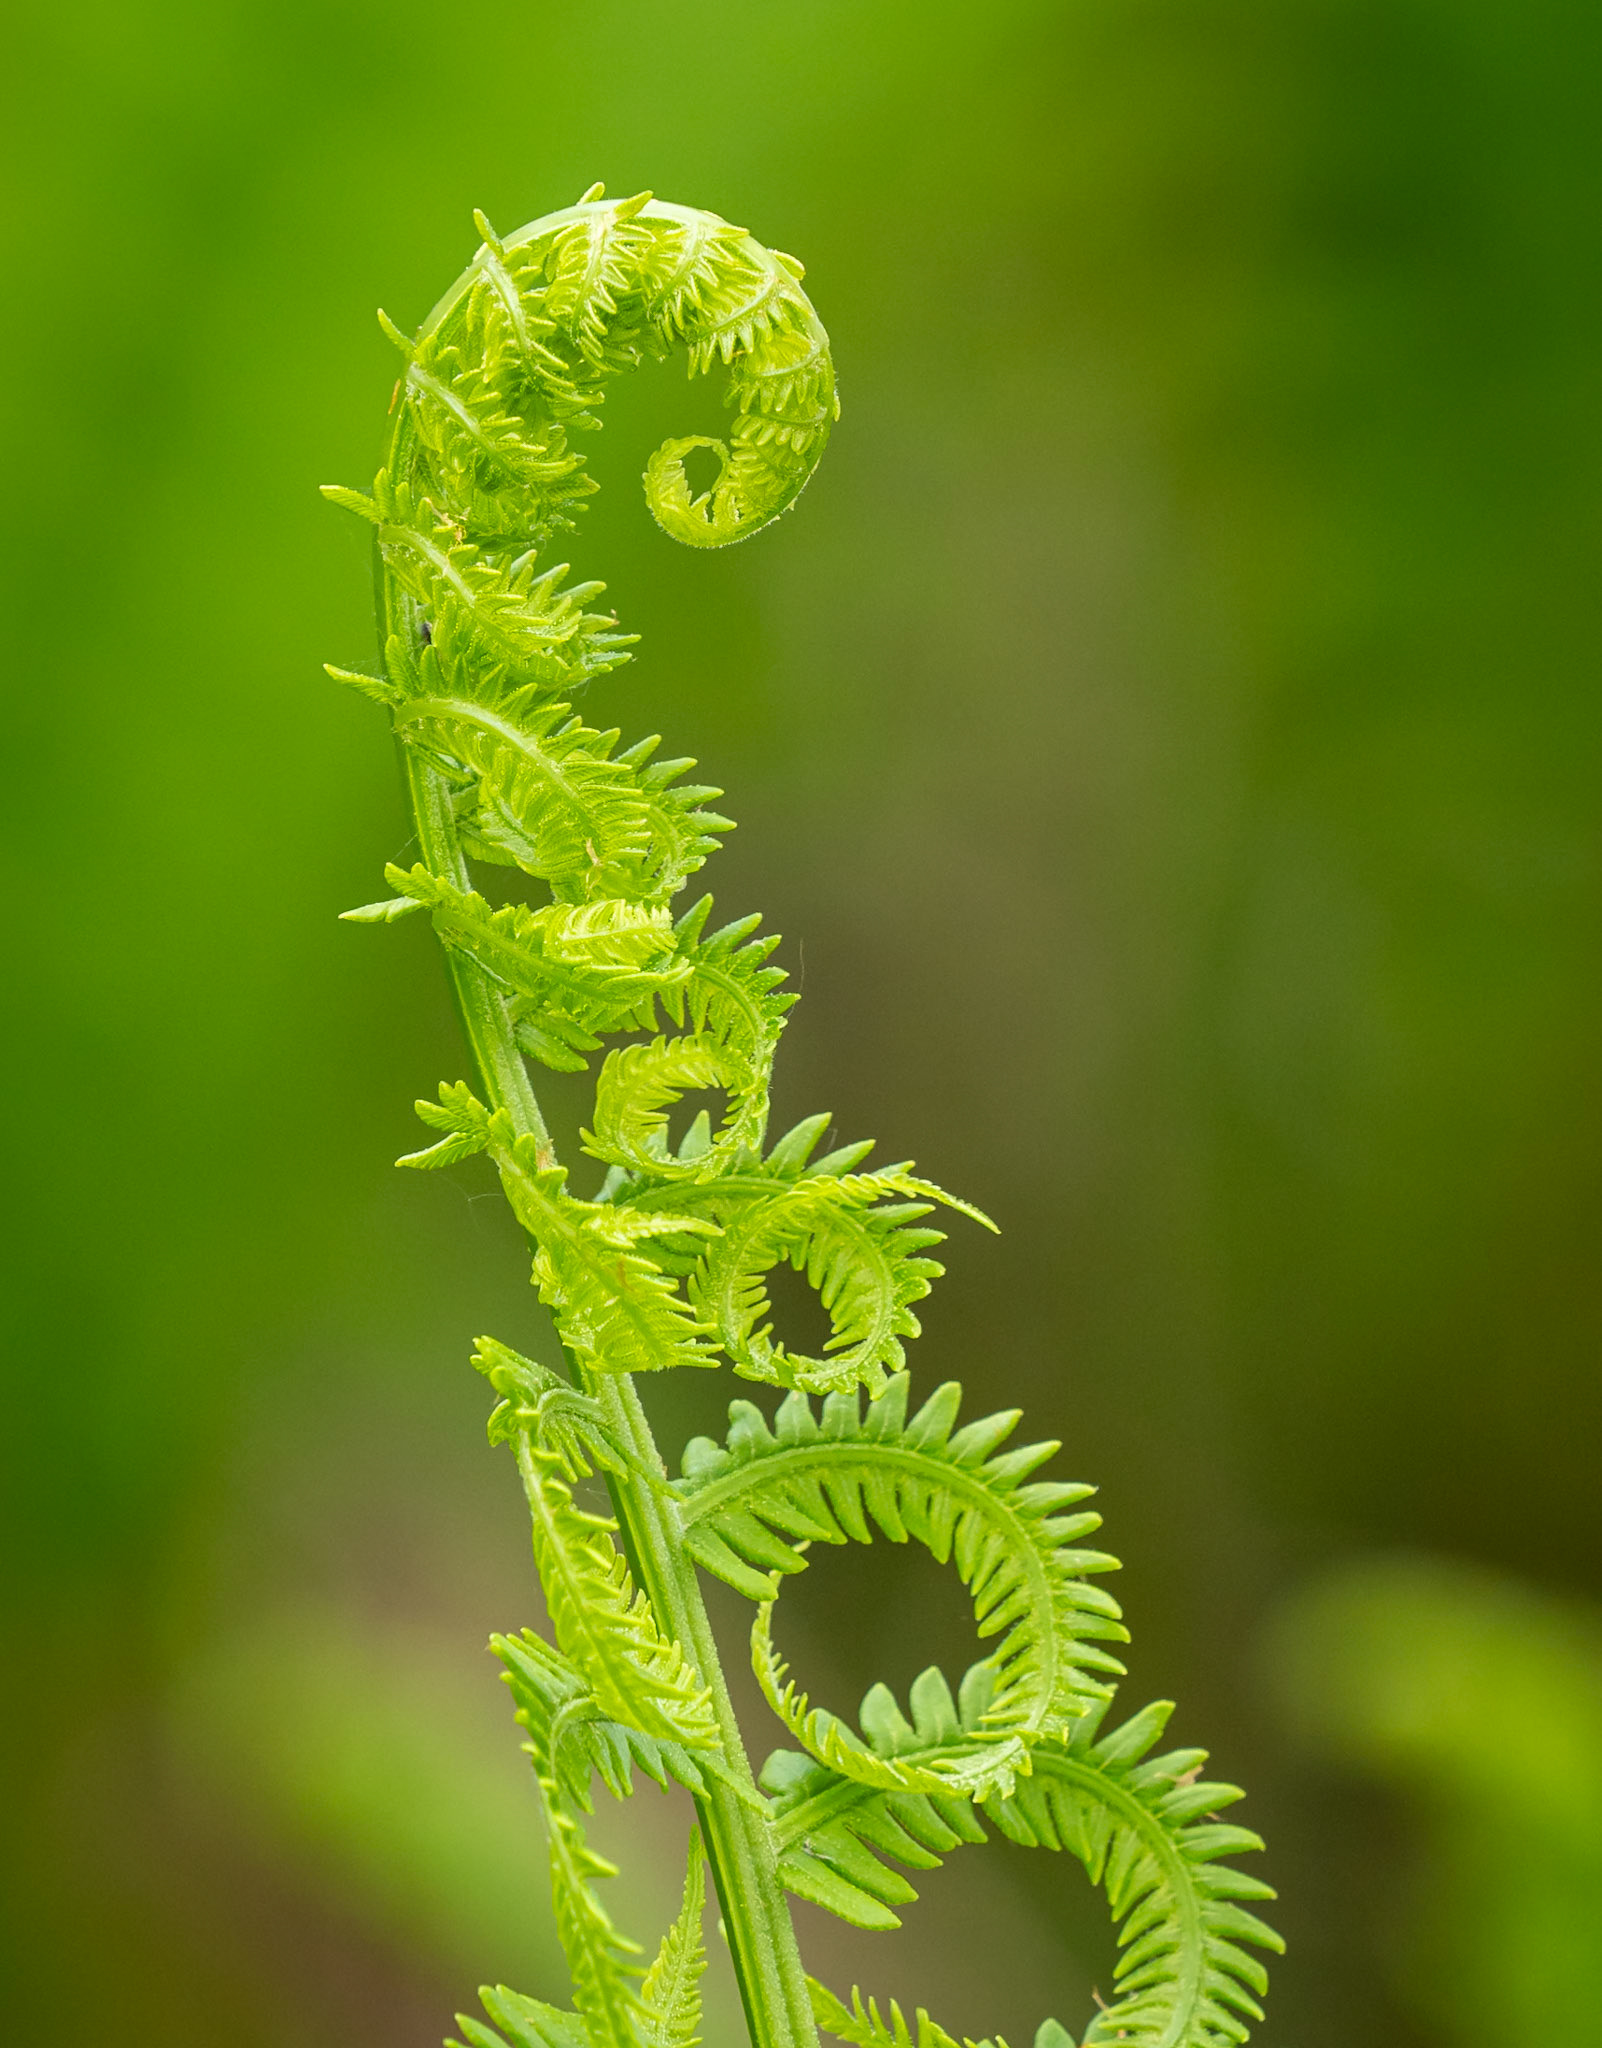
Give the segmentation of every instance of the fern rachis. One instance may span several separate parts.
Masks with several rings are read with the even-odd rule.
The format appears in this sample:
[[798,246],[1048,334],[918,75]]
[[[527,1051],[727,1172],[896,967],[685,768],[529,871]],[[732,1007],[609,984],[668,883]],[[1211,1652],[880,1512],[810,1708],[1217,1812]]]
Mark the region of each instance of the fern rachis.
[[[937,1208],[988,1221],[902,1164],[869,1169],[863,1142],[814,1158],[827,1115],[767,1142],[770,1073],[792,997],[753,918],[710,930],[710,897],[675,916],[671,904],[728,826],[682,763],[585,720],[579,696],[629,658],[629,637],[550,551],[594,489],[569,435],[597,423],[611,379],[682,348],[694,373],[727,372],[728,437],[670,438],[647,463],[646,498],[665,532],[695,547],[745,539],[794,504],[838,416],[829,346],[793,261],[712,215],[600,190],[504,239],[479,216],[480,251],[415,338],[383,323],[405,359],[389,446],[372,492],[328,491],[372,524],[379,566],[382,675],[330,670],[389,711],[404,763],[421,859],[385,872],[393,895],[346,915],[371,924],[426,910],[441,940],[478,1075],[417,1106],[433,1141],[401,1163],[431,1169],[485,1153],[534,1249],[533,1279],[562,1339],[568,1378],[484,1337],[474,1357],[499,1396],[489,1433],[517,1457],[553,1633],[496,1637],[546,1816],[555,1915],[573,1978],[571,2010],[497,1986],[459,2027],[472,2048],[696,2048],[705,1863],[717,1892],[754,2048],[811,2048],[816,2023],[861,2048],[952,2048],[935,2021],[832,1994],[804,1973],[787,1900],[793,1893],[864,1927],[896,1926],[917,1872],[993,1835],[1074,1853],[1105,1891],[1125,1946],[1115,2003],[1092,2019],[1083,2041],[1203,2048],[1245,2038],[1274,1936],[1241,1902],[1269,1894],[1220,1858],[1257,1845],[1248,1832],[1202,1818],[1238,1794],[1194,1781],[1199,1751],[1151,1758],[1165,1706],[1102,1733],[1120,1667],[1105,1645],[1124,1636],[1080,1483],[1035,1477],[1057,1444],[1005,1449],[1016,1411],[958,1424],[959,1389],[939,1388],[909,1415],[905,1347],[934,1280]],[[860,1731],[810,1704],[774,1645],[774,1602],[813,1544],[874,1541],[918,1541],[959,1572],[990,1650],[955,1689],[931,1669],[901,1704],[881,1685],[863,1701]],[[595,1886],[610,1871],[583,1837],[595,1783],[626,1797],[636,1772],[689,1787],[697,1804],[681,1910],[651,1965],[611,1924]],[[670,1483],[632,1381],[636,1372],[720,1366],[784,1391],[774,1416],[736,1401],[726,1443],[697,1439]],[[791,1741],[754,1775],[701,1600],[703,1568],[754,1601],[753,1666]],[[526,1061],[578,1073],[602,1053],[586,1149],[605,1174],[586,1194],[554,1151]],[[767,1276],[786,1262],[807,1276],[831,1321],[821,1353],[803,1357],[773,1339]],[[548,900],[498,908],[475,882],[472,864],[527,873]],[[668,1117],[687,1091],[721,1089],[727,1112],[669,1147]],[[581,1510],[572,1485],[598,1469],[616,1519]],[[695,491],[684,462],[698,448],[715,457],[714,481]],[[1073,2048],[1066,2028],[1047,2020],[1041,2048]]]

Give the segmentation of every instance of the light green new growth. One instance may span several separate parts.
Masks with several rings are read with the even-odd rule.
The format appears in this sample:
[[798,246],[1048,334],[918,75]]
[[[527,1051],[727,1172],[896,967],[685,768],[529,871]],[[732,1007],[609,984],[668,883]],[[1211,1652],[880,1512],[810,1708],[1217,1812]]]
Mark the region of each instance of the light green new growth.
[[[1213,1816],[1239,1792],[1199,1781],[1200,1750],[1153,1754],[1170,1709],[1159,1704],[1105,1733],[1122,1630],[1082,1485],[1034,1477],[1058,1445],[1006,1449],[1016,1411],[958,1424],[959,1388],[942,1386],[910,1414],[904,1348],[934,1278],[935,1207],[984,1219],[903,1165],[869,1169],[863,1142],[816,1156],[828,1115],[766,1141],[771,1062],[791,1003],[755,917],[713,928],[710,898],[672,908],[728,823],[652,738],[627,746],[574,709],[591,683],[627,660],[628,636],[552,551],[594,487],[572,437],[596,426],[609,379],[683,347],[692,374],[722,368],[733,418],[726,439],[670,439],[649,459],[645,495],[663,530],[694,547],[744,540],[794,504],[838,417],[829,345],[793,261],[713,216],[639,196],[608,203],[597,186],[576,205],[483,246],[414,340],[383,322],[404,358],[388,451],[371,493],[328,489],[377,531],[383,673],[331,672],[388,708],[401,744],[421,860],[385,871],[393,896],[347,915],[374,923],[426,909],[441,940],[478,1075],[417,1106],[433,1142],[401,1163],[426,1168],[487,1154],[534,1249],[533,1278],[564,1345],[570,1380],[485,1337],[474,1359],[500,1397],[489,1431],[517,1457],[553,1634],[496,1637],[546,1816],[556,1920],[571,1972],[571,2010],[497,1987],[480,1994],[491,2025],[458,2018],[470,2048],[695,2048],[705,1861],[715,1885],[754,2048],[812,2048],[816,2026],[864,2048],[954,2048],[933,2020],[831,1994],[803,1971],[787,1894],[865,1928],[892,1928],[917,1894],[908,1876],[989,1835],[1073,1853],[1105,1892],[1123,1944],[1114,1999],[1090,2020],[1081,2042],[1205,2048],[1245,2039],[1276,1936],[1242,1904],[1272,1895],[1221,1859],[1260,1843]],[[990,1652],[957,1687],[927,1670],[902,1706],[876,1685],[855,1729],[807,1701],[772,1643],[772,1606],[812,1544],[873,1541],[917,1541],[959,1574]],[[638,1773],[687,1786],[697,1802],[682,1912],[651,1967],[610,1921],[595,1888],[611,1871],[583,1836],[595,1783],[624,1798]],[[697,1438],[669,1482],[631,1378],[637,1372],[720,1366],[785,1392],[773,1416],[736,1401],[725,1444]],[[755,1672],[790,1739],[754,1777],[701,1602],[701,1569],[755,1602]],[[581,1143],[603,1170],[582,1194],[553,1150],[526,1062],[577,1073],[599,1056],[592,1119]],[[767,1277],[786,1262],[807,1276],[833,1325],[821,1356],[797,1355],[773,1336]],[[540,907],[495,906],[469,866],[518,868],[545,887]],[[698,1116],[674,1148],[668,1117],[685,1092],[721,1090],[723,1121]],[[572,1487],[598,1469],[611,1490],[615,1523],[578,1508]],[[709,489],[692,489],[684,457],[699,448],[716,464]],[[1066,2028],[1046,2020],[1036,2048],[1074,2048]]]

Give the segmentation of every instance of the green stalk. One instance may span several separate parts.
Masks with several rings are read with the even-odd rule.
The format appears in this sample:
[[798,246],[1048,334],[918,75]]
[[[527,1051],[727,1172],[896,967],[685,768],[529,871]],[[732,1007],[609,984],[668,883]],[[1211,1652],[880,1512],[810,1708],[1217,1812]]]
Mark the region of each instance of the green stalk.
[[[639,1477],[607,1474],[607,1483],[630,1566],[668,1632],[684,1646],[709,1689],[733,1785],[711,1778],[695,1802],[753,2048],[815,2048],[817,2038],[804,1967],[776,1866],[777,1858],[721,1667],[694,1566],[684,1548],[679,1512],[672,1500]],[[496,983],[466,955],[448,946],[445,953],[453,994],[487,1101],[507,1113],[518,1131],[534,1135],[544,1163],[556,1164],[554,1148]],[[401,752],[421,856],[431,871],[470,886],[444,779],[403,745]],[[577,1372],[575,1377],[595,1397],[637,1465],[651,1472],[665,1469],[637,1391],[629,1375]],[[386,579],[380,582],[384,632],[393,631],[395,594]]]

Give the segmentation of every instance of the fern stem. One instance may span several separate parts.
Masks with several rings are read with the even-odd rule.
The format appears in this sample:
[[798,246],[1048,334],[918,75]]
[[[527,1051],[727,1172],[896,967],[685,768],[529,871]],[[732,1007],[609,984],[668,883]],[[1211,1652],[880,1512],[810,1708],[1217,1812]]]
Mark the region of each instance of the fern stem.
[[[608,1481],[627,1553],[658,1615],[694,1661],[710,1692],[726,1756],[740,1789],[709,1779],[707,1794],[696,1803],[752,2042],[759,2048],[810,2048],[817,2035],[806,1978],[777,1867],[777,1855],[769,1825],[757,1806],[754,1782],[694,1566],[683,1544],[682,1518],[677,1505],[638,1479]],[[586,1381],[628,1451],[654,1471],[661,1461],[637,1389],[629,1375],[585,1375]]]
[[[678,1507],[639,1478],[607,1475],[607,1485],[630,1567],[672,1635],[683,1645],[709,1688],[733,1784],[711,1779],[696,1804],[753,2048],[815,2048],[817,2035],[804,1968],[776,1864],[776,1852],[764,1818],[693,1563],[685,1550]],[[506,1112],[519,1132],[534,1135],[544,1158],[554,1163],[554,1148],[499,991],[489,976],[462,952],[445,948],[453,995],[489,1105]],[[421,857],[431,871],[469,885],[445,780],[409,749],[401,749]],[[648,1471],[665,1470],[637,1389],[629,1375],[575,1372],[582,1389],[594,1396],[637,1465]],[[400,598],[383,582],[386,632],[399,623],[387,615]]]
[[[493,980],[462,952],[447,946],[444,950],[454,1000],[481,1079],[492,1106],[507,1110],[519,1132],[535,1136],[542,1165],[554,1164],[555,1156],[545,1121],[507,1017],[504,999]],[[461,851],[451,813],[449,785],[414,752],[403,746],[401,750],[420,851],[431,872],[448,877],[464,890],[471,886],[466,861]]]

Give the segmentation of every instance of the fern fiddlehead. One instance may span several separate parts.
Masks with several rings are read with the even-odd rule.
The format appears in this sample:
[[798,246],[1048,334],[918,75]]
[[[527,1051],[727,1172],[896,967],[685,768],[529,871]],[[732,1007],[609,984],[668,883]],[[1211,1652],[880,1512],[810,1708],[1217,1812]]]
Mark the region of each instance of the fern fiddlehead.
[[[1150,1756],[1169,1710],[1159,1705],[1102,1734],[1119,1667],[1106,1645],[1124,1636],[1082,1485],[1033,1477],[1057,1444],[1006,1449],[1016,1412],[958,1424],[959,1389],[941,1387],[909,1415],[905,1347],[934,1278],[938,1208],[988,1221],[902,1164],[869,1169],[862,1142],[816,1157],[827,1115],[767,1142],[769,1077],[791,997],[754,918],[711,929],[711,898],[672,908],[728,824],[681,762],[586,723],[580,693],[628,658],[629,637],[551,552],[594,487],[572,438],[596,425],[610,379],[683,348],[692,373],[722,370],[733,415],[727,436],[670,438],[649,458],[644,491],[658,524],[685,544],[717,547],[756,532],[794,504],[838,416],[829,345],[792,260],[708,213],[594,190],[503,240],[479,216],[479,253],[414,338],[383,322],[403,358],[386,458],[370,493],[328,488],[375,529],[383,658],[379,674],[329,671],[389,709],[404,765],[421,859],[385,870],[394,895],[346,914],[375,924],[426,911],[441,941],[478,1076],[416,1106],[433,1141],[400,1163],[427,1169],[486,1154],[534,1250],[533,1280],[561,1338],[570,1378],[483,1337],[474,1358],[499,1397],[489,1434],[516,1454],[553,1635],[495,1637],[546,1815],[555,1916],[573,1979],[570,2010],[498,1986],[459,2027],[473,2048],[695,2048],[705,1866],[715,1883],[754,2048],[811,2048],[815,2024],[863,2048],[954,2048],[934,2021],[826,1991],[801,1966],[787,1894],[868,1928],[896,1926],[916,1872],[989,1835],[1073,1852],[1105,1890],[1124,1945],[1116,1995],[1082,2039],[1199,2048],[1245,2039],[1275,1935],[1242,1904],[1270,1894],[1223,1859],[1257,1838],[1208,1817],[1238,1793],[1197,1781],[1201,1751]],[[771,1627],[780,1588],[816,1544],[870,1541],[919,1541],[958,1571],[992,1651],[953,1690],[935,1669],[913,1684],[906,1712],[882,1685],[863,1701],[860,1731],[811,1704],[786,1670]],[[626,1797],[638,1774],[687,1786],[698,1804],[681,1912],[649,1970],[609,1919],[595,1886],[610,1870],[583,1837],[596,1781]],[[725,1444],[697,1438],[669,1482],[632,1379],[635,1373],[720,1365],[784,1393],[772,1419],[740,1400]],[[790,1739],[754,1778],[701,1600],[700,1569],[754,1601],[753,1665]],[[585,1195],[554,1151],[529,1066],[582,1072],[600,1055],[585,1150],[605,1173]],[[832,1326],[817,1357],[774,1339],[767,1277],[786,1262],[807,1276]],[[547,900],[496,907],[472,867],[521,869]],[[703,1112],[673,1145],[670,1115],[685,1093],[712,1088],[727,1104],[717,1128]],[[582,1511],[572,1488],[599,1469],[615,1518]],[[685,461],[699,449],[717,473],[696,491]],[[1072,2048],[1066,2028],[1046,2021],[1040,2048]]]

